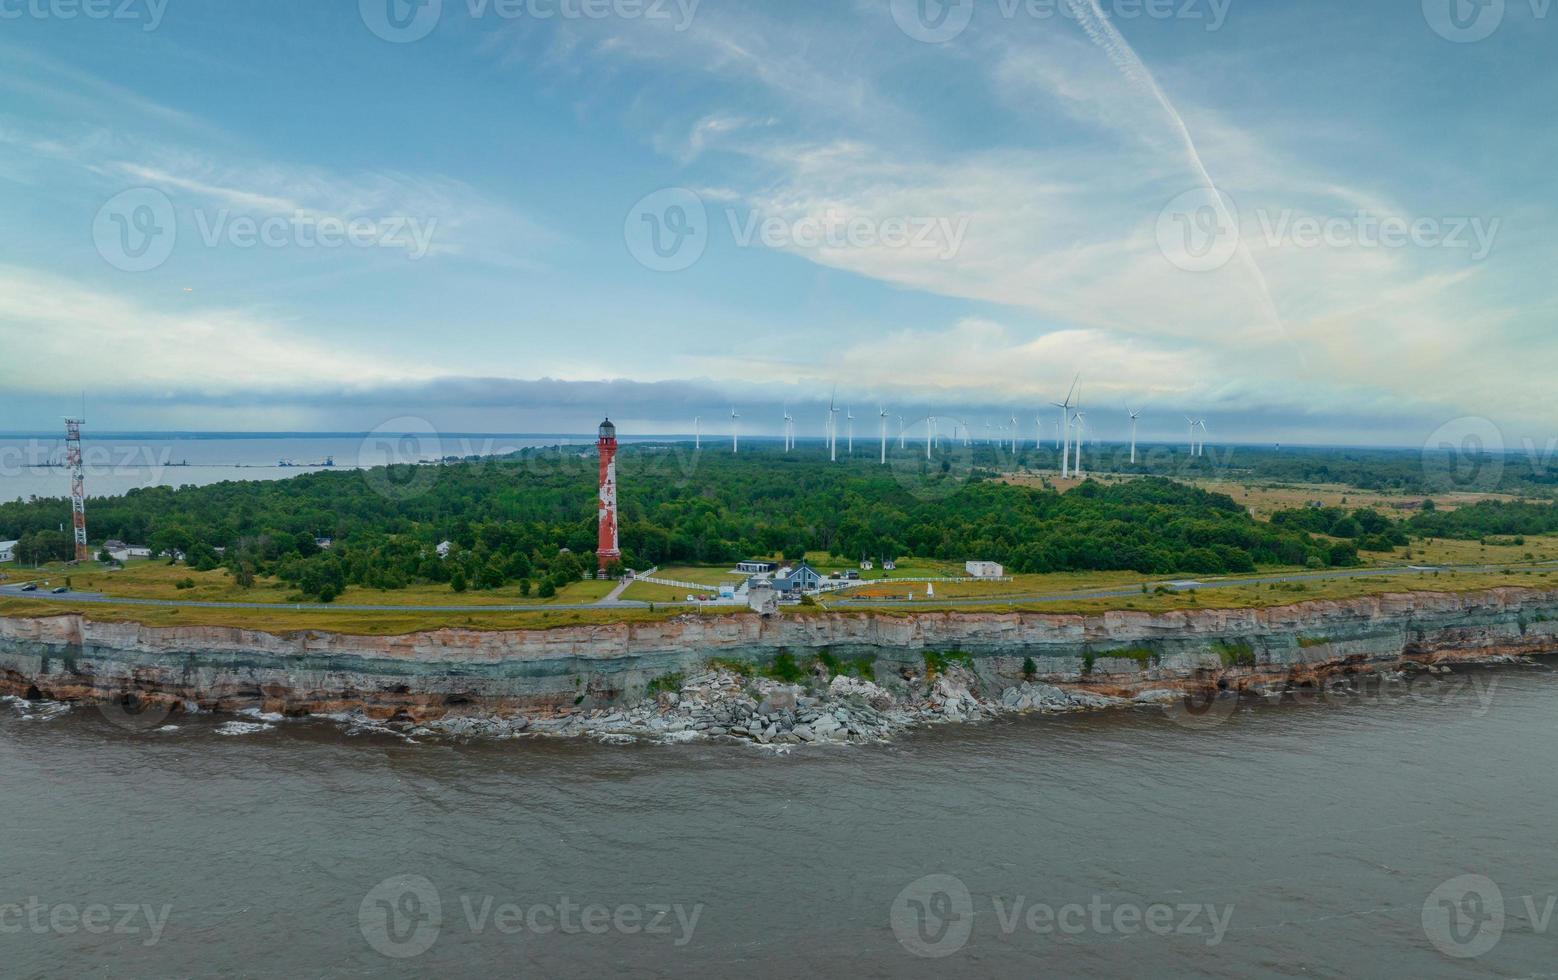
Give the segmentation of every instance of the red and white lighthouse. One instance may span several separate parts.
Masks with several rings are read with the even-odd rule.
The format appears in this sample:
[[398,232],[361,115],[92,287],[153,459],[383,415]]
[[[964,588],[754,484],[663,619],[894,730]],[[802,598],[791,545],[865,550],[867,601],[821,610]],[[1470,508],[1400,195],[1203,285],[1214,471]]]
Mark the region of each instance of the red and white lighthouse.
[[597,445],[599,461],[598,542],[597,554],[599,571],[603,574],[609,564],[620,559],[618,532],[618,514],[615,460],[617,449],[616,429],[608,418],[600,425]]

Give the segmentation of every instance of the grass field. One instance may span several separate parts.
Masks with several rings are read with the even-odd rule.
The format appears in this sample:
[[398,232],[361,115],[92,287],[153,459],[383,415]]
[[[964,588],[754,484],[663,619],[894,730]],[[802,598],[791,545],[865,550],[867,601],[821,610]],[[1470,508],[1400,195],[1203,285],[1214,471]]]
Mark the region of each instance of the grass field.
[[687,589],[644,582],[633,582],[620,597],[625,600],[652,602],[684,602],[688,594],[710,594],[710,590],[702,590],[698,592],[692,592]]
[[[398,635],[447,627],[483,630],[544,630],[564,627],[664,620],[684,615],[729,615],[729,610],[698,612],[677,606],[591,610],[549,610],[521,613],[484,611],[478,607],[459,612],[354,612],[343,610],[242,609],[126,606],[0,598],[0,616],[37,617],[75,611],[102,622],[133,622],[151,626],[214,626],[244,628],[284,635],[312,629],[354,635]],[[1270,606],[1322,599],[1343,599],[1372,594],[1420,591],[1452,593],[1507,586],[1558,590],[1558,571],[1516,571],[1481,574],[1444,572],[1277,583],[1172,594],[1153,593],[1111,598],[963,606],[964,611],[994,614],[1019,611],[1056,614],[1088,614],[1115,610],[1166,611]],[[957,601],[941,601],[865,609],[845,607],[848,612],[897,617],[923,612],[959,610]],[[785,607],[784,616],[822,615],[830,612],[826,599],[818,607]]]
[[239,609],[188,607],[149,607],[0,598],[0,616],[36,617],[76,611],[98,622],[132,622],[150,626],[207,626],[251,629],[283,635],[314,629],[351,635],[400,635],[442,628],[463,628],[483,630],[541,630],[584,625],[606,625],[624,622],[662,620],[687,612],[676,608],[635,608],[592,610],[550,610],[534,612],[493,612],[474,607],[468,612],[354,612],[345,610]]
[[[1312,503],[1327,507],[1370,507],[1397,517],[1410,516],[1426,497],[1422,495],[1393,494],[1359,489],[1339,484],[1304,484],[1250,483],[1227,480],[1188,480],[1193,484],[1208,491],[1225,494],[1251,510],[1256,517],[1265,520],[1278,510],[1302,508]],[[1002,476],[1002,482],[1026,486],[1048,485],[1063,492],[1073,489],[1083,481],[1075,478],[1063,480],[1053,474],[1023,472]],[[1518,498],[1506,494],[1462,492],[1431,495],[1439,510],[1452,510],[1484,500],[1513,500]],[[1089,478],[1106,483],[1122,482],[1140,477],[1108,474],[1088,474]]]
[[[676,565],[660,567],[653,577],[700,584],[715,588],[721,585],[738,585],[747,578],[746,574],[734,571],[733,566],[701,566]],[[681,594],[687,594],[685,588]]]
[[[51,587],[68,583],[73,590],[124,598],[180,600],[204,602],[247,602],[284,604],[306,601],[290,585],[270,579],[258,579],[251,588],[240,588],[223,568],[202,572],[160,561],[148,560],[128,563],[122,570],[110,572],[93,562],[89,566],[72,568],[57,563],[37,569],[13,568],[7,573],[11,582],[38,580]],[[338,604],[393,605],[454,605],[479,607],[525,603],[574,604],[599,601],[615,587],[612,581],[584,580],[570,583],[549,599],[521,596],[517,585],[495,590],[456,593],[446,584],[412,585],[398,591],[350,587],[334,601]],[[179,582],[194,582],[194,587],[179,589]]]
[[[1025,612],[1060,614],[1092,614],[1121,610],[1150,612],[1267,607],[1307,601],[1345,599],[1374,594],[1420,592],[1455,593],[1507,586],[1558,590],[1558,571],[1512,571],[1481,574],[1453,573],[1376,576],[1277,583],[1160,594],[1155,592],[1127,597],[1030,602],[995,603],[961,607],[966,610],[990,613]],[[938,600],[870,609],[874,614],[896,616],[931,611],[958,611],[958,602]],[[852,612],[861,607],[843,607]]]

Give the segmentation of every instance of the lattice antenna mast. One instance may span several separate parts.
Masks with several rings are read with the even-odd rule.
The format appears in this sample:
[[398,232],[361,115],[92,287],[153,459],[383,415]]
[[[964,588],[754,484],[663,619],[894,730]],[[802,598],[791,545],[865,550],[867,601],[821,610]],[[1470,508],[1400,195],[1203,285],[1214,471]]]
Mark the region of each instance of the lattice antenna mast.
[[71,476],[71,496],[75,559],[81,562],[89,560],[85,512],[84,471],[83,456],[81,446],[81,428],[85,419],[67,418],[66,423],[66,460]]

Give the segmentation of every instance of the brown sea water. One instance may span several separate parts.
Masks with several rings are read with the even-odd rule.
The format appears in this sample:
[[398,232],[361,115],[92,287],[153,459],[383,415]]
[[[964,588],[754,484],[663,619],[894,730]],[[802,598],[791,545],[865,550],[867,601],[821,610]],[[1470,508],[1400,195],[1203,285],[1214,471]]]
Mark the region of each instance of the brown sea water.
[[1242,704],[1223,724],[1190,729],[1148,710],[1016,719],[924,731],[883,746],[802,747],[783,755],[733,743],[611,745],[526,738],[499,742],[415,741],[321,721],[234,725],[230,718],[183,718],[176,730],[130,735],[94,710],[0,704],[0,976],[218,976],[518,975],[751,976],[1534,976],[1558,972],[1558,915],[1545,916],[1558,889],[1558,677],[1545,666],[1457,673],[1443,697],[1332,696],[1301,705]]

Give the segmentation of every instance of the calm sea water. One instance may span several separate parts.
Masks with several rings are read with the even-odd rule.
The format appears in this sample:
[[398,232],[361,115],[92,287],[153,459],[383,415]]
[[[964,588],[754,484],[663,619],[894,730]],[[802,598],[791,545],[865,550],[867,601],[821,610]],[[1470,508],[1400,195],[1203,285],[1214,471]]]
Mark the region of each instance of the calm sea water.
[[1245,706],[1220,727],[1190,731],[1147,712],[1037,718],[931,730],[886,746],[798,750],[782,757],[735,744],[607,745],[537,740],[410,743],[386,734],[351,735],[331,722],[293,722],[234,736],[226,719],[196,719],[172,731],[130,736],[90,709],[25,720],[17,705],[0,705],[0,967],[5,976],[325,976],[501,974],[547,976],[961,976],[1472,977],[1553,975],[1558,917],[1542,914],[1558,888],[1558,774],[1551,737],[1558,724],[1558,678],[1546,668],[1483,673],[1485,696],[1423,700],[1348,698],[1301,706]]
[[[441,459],[445,456],[495,456],[535,446],[588,442],[587,436],[545,435],[460,435],[397,431],[355,435],[292,434],[269,436],[202,434],[97,437],[89,433],[83,438],[83,459],[89,496],[119,495],[131,489],[153,486],[205,485],[230,480],[275,480],[323,469],[319,464],[331,459],[337,469]],[[0,501],[41,497],[68,497],[70,488],[63,437],[51,435],[0,436]]]

